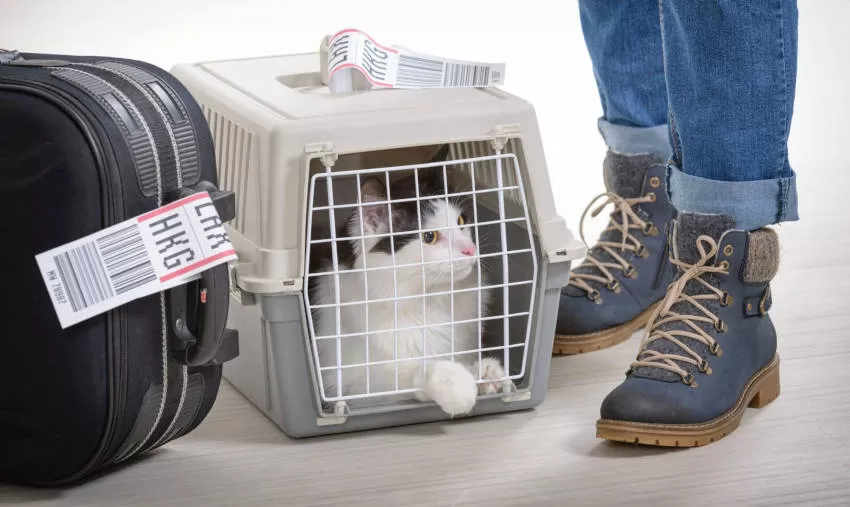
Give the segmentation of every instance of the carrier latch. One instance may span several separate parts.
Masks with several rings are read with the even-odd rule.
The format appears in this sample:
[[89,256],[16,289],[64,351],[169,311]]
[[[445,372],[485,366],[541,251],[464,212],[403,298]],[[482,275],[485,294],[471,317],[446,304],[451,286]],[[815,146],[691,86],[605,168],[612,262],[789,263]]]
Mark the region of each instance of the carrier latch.
[[503,125],[496,125],[488,134],[491,139],[491,146],[495,151],[500,152],[504,150],[507,144],[509,139],[520,136],[521,132],[521,128],[519,124],[507,124]]
[[305,153],[319,159],[324,167],[327,168],[333,167],[338,158],[338,154],[335,150],[333,143],[328,141],[318,142],[305,144],[304,149]]
[[343,424],[346,422],[350,412],[350,410],[346,402],[342,401],[337,401],[334,406],[334,416],[320,417],[316,421],[318,426],[327,426]]

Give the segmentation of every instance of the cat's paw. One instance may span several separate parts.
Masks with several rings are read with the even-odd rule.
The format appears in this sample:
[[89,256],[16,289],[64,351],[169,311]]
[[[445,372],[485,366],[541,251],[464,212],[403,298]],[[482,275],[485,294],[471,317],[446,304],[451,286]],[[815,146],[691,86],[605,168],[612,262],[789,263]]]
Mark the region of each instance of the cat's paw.
[[[491,358],[484,358],[481,362],[474,365],[472,371],[474,376],[477,378],[480,366],[481,377],[484,382],[477,385],[479,395],[501,393],[509,393],[516,390],[512,381],[508,378],[502,365],[497,359]],[[485,382],[488,380],[492,380],[492,382]]]
[[424,394],[433,401],[445,412],[451,416],[466,414],[470,412],[476,402],[478,393],[474,378],[467,368],[460,363],[448,361],[440,361],[429,366],[426,379],[423,386]]

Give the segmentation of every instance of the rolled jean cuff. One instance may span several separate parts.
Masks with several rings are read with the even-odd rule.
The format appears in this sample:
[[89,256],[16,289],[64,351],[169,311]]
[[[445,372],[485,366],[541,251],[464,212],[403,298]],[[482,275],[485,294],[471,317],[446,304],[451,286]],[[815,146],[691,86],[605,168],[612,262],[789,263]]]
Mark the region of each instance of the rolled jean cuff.
[[598,122],[598,128],[607,146],[613,151],[619,154],[629,155],[652,154],[667,162],[672,152],[670,144],[667,124],[650,127],[634,127],[615,124],[600,118]]
[[680,212],[689,212],[705,214],[726,214],[735,220],[737,229],[751,231],[765,226],[787,221],[799,221],[796,182],[796,176],[769,180],[747,181],[717,181],[686,174],[674,166],[668,165],[668,187],[672,204]]

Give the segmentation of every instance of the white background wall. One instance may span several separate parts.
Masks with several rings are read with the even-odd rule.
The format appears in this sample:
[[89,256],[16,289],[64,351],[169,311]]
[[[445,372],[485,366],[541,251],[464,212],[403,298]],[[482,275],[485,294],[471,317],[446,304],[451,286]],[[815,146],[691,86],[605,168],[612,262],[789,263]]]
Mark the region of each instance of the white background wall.
[[[604,190],[600,171],[604,148],[594,124],[601,110],[579,23],[577,2],[545,0],[506,1],[458,0],[345,2],[336,0],[301,2],[277,0],[0,0],[0,47],[29,51],[121,56],[142,59],[169,69],[175,63],[250,56],[315,51],[322,36],[345,27],[361,28],[382,43],[403,45],[419,51],[450,57],[507,62],[505,89],[531,100],[536,106],[558,209],[577,235],[580,214],[590,197]],[[850,0],[800,0],[800,50],[798,96],[792,132],[791,159],[800,176],[802,214],[819,206],[811,182],[831,178],[847,183],[850,165],[842,153],[850,141],[850,36],[843,24],[850,18]],[[605,221],[601,216],[588,227],[591,242]]]

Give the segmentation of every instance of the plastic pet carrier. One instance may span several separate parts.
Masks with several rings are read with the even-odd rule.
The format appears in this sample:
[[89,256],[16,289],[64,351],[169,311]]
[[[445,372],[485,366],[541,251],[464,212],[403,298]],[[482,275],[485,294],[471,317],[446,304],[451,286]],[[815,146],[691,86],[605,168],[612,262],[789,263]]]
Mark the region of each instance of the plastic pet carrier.
[[[181,65],[172,70],[200,102],[214,135],[221,188],[236,191],[237,214],[228,231],[241,259],[231,270],[231,305],[228,326],[240,331],[240,356],[225,365],[224,377],[291,437],[303,437],[527,409],[541,404],[546,393],[560,289],[567,284],[571,262],[585,255],[584,245],[575,239],[556,211],[534,109],[528,102],[495,88],[397,89],[333,94],[325,84],[319,53]],[[457,397],[439,400],[427,393],[447,387],[456,389]]]

